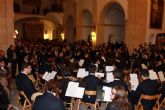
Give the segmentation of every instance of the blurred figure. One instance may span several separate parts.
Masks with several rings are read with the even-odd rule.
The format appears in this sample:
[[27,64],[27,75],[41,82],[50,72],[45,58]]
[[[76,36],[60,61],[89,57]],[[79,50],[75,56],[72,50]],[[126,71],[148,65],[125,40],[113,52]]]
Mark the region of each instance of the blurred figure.
[[58,97],[60,90],[61,86],[60,88],[60,82],[57,80],[55,80],[53,79],[49,81],[46,85],[46,92],[42,95],[37,97],[34,104],[33,109],[34,110],[65,110],[63,102],[62,102]]
[[128,101],[127,93],[124,88],[125,87],[117,86],[112,89],[112,93],[111,98],[112,102],[108,104],[107,109],[105,110],[131,110],[132,109],[130,103]]

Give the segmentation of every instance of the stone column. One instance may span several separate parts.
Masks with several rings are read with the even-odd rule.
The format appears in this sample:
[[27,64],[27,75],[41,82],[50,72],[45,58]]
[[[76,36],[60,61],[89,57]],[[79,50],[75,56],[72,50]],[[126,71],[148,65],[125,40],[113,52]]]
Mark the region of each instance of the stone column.
[[7,49],[9,45],[14,44],[14,36],[13,38],[14,31],[14,15],[13,4],[13,0],[0,0],[0,50],[4,50],[6,52]]

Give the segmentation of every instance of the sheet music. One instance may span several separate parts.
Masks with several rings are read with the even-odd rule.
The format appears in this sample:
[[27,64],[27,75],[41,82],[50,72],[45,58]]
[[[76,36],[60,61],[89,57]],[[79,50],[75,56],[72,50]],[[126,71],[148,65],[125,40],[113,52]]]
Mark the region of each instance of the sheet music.
[[100,77],[104,77],[104,73],[96,72],[95,75],[95,77],[100,76]]
[[163,82],[165,81],[165,77],[162,71],[159,71],[158,74],[160,81]]
[[146,65],[145,64],[141,64],[142,68],[144,69],[148,69]]
[[73,63],[74,59],[73,57],[71,60],[70,58],[70,62]]
[[83,78],[89,75],[89,72],[84,70],[86,69],[84,68],[79,68],[78,72],[77,73],[77,78]]
[[45,79],[49,73],[46,71],[43,76],[42,79]]
[[107,71],[106,76],[107,83],[115,81],[114,80],[113,73],[112,72],[108,72]]
[[130,74],[130,81],[132,89],[131,87],[131,89],[135,91],[137,87],[139,84],[138,78],[137,74]]
[[79,98],[83,98],[84,93],[85,89],[86,88],[78,87],[77,86],[76,91],[73,97]]
[[149,70],[149,78],[153,80],[157,80],[158,78],[158,77],[155,71],[151,70]]
[[47,81],[51,80],[52,78],[53,80],[57,73],[58,72],[54,71],[50,72],[52,73],[45,72],[45,73],[42,78],[43,79]]
[[69,82],[68,85],[65,95],[66,96],[71,97],[82,98],[83,97],[85,88],[79,87],[78,88],[79,84],[78,82]]
[[104,93],[104,97],[103,101],[112,101],[110,97],[111,97],[111,90],[112,88],[105,86],[103,86],[103,90],[106,91]]
[[55,75],[56,77],[57,72],[55,71],[51,71],[53,72],[49,73],[49,80],[54,79]]
[[105,63],[106,61],[104,56],[100,57],[102,58],[102,61],[103,59]]
[[105,68],[107,73],[108,72],[114,71],[114,67],[112,66],[106,66]]
[[80,59],[79,64],[80,67],[83,66],[84,62],[84,60],[82,59]]

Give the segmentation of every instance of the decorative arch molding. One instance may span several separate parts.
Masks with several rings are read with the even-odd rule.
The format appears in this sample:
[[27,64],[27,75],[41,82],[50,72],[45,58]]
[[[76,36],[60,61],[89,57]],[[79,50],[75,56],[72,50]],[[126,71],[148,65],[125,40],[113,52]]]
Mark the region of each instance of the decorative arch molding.
[[[87,9],[84,9],[81,13],[80,11],[79,20],[79,25],[83,26],[87,25],[83,23],[86,22],[83,20],[86,20],[85,16],[83,15],[88,14],[91,19],[92,24],[93,24],[93,15],[91,11]],[[91,25],[91,26],[92,26],[93,25]]]
[[115,3],[119,4],[122,8],[125,15],[125,20],[129,19],[128,18],[128,0],[112,0],[110,1],[104,5],[99,15],[99,23],[100,21],[101,16],[103,16],[105,14],[108,7]]

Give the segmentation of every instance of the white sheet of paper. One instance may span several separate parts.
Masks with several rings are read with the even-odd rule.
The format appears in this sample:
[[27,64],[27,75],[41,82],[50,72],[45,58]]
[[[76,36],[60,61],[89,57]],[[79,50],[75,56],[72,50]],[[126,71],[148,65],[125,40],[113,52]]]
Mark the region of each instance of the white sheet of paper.
[[85,73],[84,77],[88,76],[89,75],[89,71],[85,71]]
[[77,74],[77,78],[83,78],[89,74],[89,72],[85,71],[85,68],[79,68]]
[[102,73],[96,72],[95,75],[96,78],[99,74],[100,77],[104,77],[104,73]]
[[108,72],[114,71],[114,67],[112,66],[106,66],[105,68],[107,73]]
[[71,60],[70,58],[70,62],[73,63],[74,59],[73,57]]
[[102,61],[103,59],[105,63],[106,61],[104,56],[100,57],[102,58]]
[[130,80],[138,80],[138,78],[137,74],[130,74]]
[[45,78],[46,81],[49,81],[50,79],[50,73],[48,73],[48,74]]
[[73,82],[69,82],[68,85],[65,95],[65,96],[69,96],[72,97],[74,95],[75,89],[76,88],[79,86],[79,83]]
[[163,82],[165,81],[165,77],[162,71],[159,71],[158,74],[160,81]]
[[106,76],[107,83],[115,81],[114,80],[113,73],[112,72],[108,72],[107,71]]
[[112,101],[110,97],[111,97],[111,90],[112,88],[105,86],[103,86],[103,90],[106,91],[104,93],[104,97],[103,101]]
[[49,73],[47,72],[45,72],[42,78],[43,79],[45,79]]
[[65,95],[65,96],[78,98],[82,98],[83,97],[85,88],[78,87],[79,85],[79,83],[75,82],[69,82],[68,85]]
[[79,64],[80,67],[83,66],[84,62],[84,60],[82,59],[80,59]]
[[134,92],[139,84],[138,78],[137,74],[130,74],[130,81],[132,88],[133,91],[134,89]]
[[76,91],[73,97],[79,98],[83,98],[84,93],[85,89],[86,88],[78,87],[77,86]]
[[149,78],[152,80],[157,80],[158,78],[158,77],[155,71],[151,70],[149,70]]
[[144,69],[148,69],[146,65],[145,64],[141,64],[142,68]]
[[49,80],[54,79],[55,75],[56,77],[57,72],[55,71],[51,71],[53,72],[49,73]]

